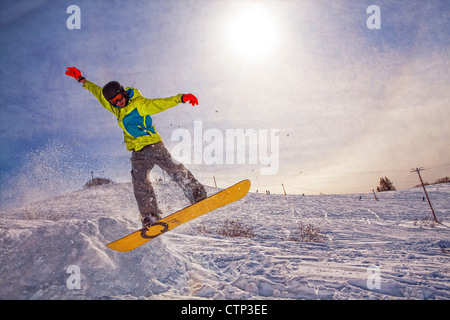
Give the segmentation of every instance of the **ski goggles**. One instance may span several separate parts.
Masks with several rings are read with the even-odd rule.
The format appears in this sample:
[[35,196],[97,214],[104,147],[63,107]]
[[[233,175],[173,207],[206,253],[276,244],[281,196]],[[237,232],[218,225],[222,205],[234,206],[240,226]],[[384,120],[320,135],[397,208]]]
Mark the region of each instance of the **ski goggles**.
[[114,105],[116,105],[118,101],[122,100],[124,97],[125,96],[121,93],[118,93],[116,96],[109,100],[110,103]]

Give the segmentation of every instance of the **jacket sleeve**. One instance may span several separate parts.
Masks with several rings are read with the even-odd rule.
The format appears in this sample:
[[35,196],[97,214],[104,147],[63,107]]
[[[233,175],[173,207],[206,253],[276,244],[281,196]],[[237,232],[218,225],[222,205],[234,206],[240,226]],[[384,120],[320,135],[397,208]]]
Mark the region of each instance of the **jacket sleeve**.
[[83,88],[89,90],[98,100],[103,107],[109,111],[115,114],[117,114],[116,113],[113,107],[104,97],[102,93],[102,88],[97,85],[94,83],[88,80],[86,80],[83,85]]
[[142,105],[141,110],[144,114],[149,115],[156,114],[166,110],[175,106],[182,102],[182,98],[183,94],[179,94],[173,97],[153,99],[149,99],[142,97],[140,98],[142,99],[141,103]]

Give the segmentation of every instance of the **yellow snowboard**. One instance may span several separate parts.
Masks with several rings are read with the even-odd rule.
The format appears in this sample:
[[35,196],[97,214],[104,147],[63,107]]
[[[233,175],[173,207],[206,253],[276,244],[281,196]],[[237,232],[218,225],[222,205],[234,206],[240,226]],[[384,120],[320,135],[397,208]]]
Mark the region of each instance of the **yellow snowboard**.
[[130,251],[138,247],[164,233],[175,228],[180,225],[218,208],[243,198],[248,192],[250,188],[250,180],[244,180],[236,184],[205,199],[199,202],[187,207],[164,218],[149,227],[145,227],[107,245],[107,247],[115,251],[124,252]]

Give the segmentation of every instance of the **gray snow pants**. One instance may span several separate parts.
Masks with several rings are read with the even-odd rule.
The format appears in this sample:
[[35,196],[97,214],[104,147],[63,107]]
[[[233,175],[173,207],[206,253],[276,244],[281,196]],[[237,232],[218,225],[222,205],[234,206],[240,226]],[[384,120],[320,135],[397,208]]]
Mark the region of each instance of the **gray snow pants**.
[[142,219],[149,216],[155,216],[160,213],[155,194],[151,183],[149,179],[149,171],[156,165],[168,173],[168,174],[181,188],[186,196],[192,204],[197,202],[206,198],[206,192],[204,186],[198,181],[194,177],[190,171],[181,163],[175,163],[170,154],[162,142],[160,142],[146,146],[141,150],[133,152],[131,157],[132,169],[131,173],[135,196]]

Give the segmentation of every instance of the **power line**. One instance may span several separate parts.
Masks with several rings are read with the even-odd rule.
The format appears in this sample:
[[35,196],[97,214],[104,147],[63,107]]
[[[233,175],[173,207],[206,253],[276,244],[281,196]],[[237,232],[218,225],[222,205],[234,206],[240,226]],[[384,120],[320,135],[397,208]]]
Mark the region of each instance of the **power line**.
[[[300,172],[306,176],[310,179],[316,177],[320,179],[320,176],[344,175],[349,174],[376,174],[399,173],[410,173],[410,170],[382,170],[360,171],[351,171],[331,172],[325,173],[311,174]],[[334,184],[338,183],[343,184],[363,184],[374,183],[371,181],[358,181],[354,180],[350,181],[340,180],[342,181],[327,181],[326,184]],[[261,188],[271,188],[275,187],[281,189],[283,186],[283,182],[272,184],[256,184],[252,183],[252,187]],[[312,192],[318,193],[322,193],[324,190],[317,190],[294,185],[288,184],[284,184],[284,186],[295,189]],[[450,166],[450,162],[445,162],[438,164],[432,165],[425,167],[420,167],[420,170],[431,169],[443,167]],[[229,183],[234,183],[236,182],[231,180],[213,177],[213,179],[224,182]],[[413,181],[408,181],[399,181],[402,183],[413,183]],[[292,176],[289,180],[295,177],[301,177],[297,174]],[[337,194],[340,192],[334,192],[324,191],[327,193],[333,193]],[[352,193],[364,193],[355,191]],[[278,177],[278,180],[282,181],[280,177]]]
[[319,193],[322,191],[307,189],[298,187],[287,185],[284,186],[288,187],[301,190],[313,192],[317,192]]
[[441,167],[450,166],[450,162],[445,163],[441,164],[440,164],[432,166],[430,166],[423,169],[432,169]]
[[[376,174],[397,173],[410,173],[410,170],[399,170],[401,169],[396,170],[390,169],[386,169],[388,170],[362,171],[347,171],[327,172],[315,174],[313,175],[328,175],[347,174]],[[437,164],[429,166],[423,167],[425,169],[429,169],[441,167],[450,166],[450,162],[444,162],[446,163]],[[307,171],[306,174],[308,174]]]

